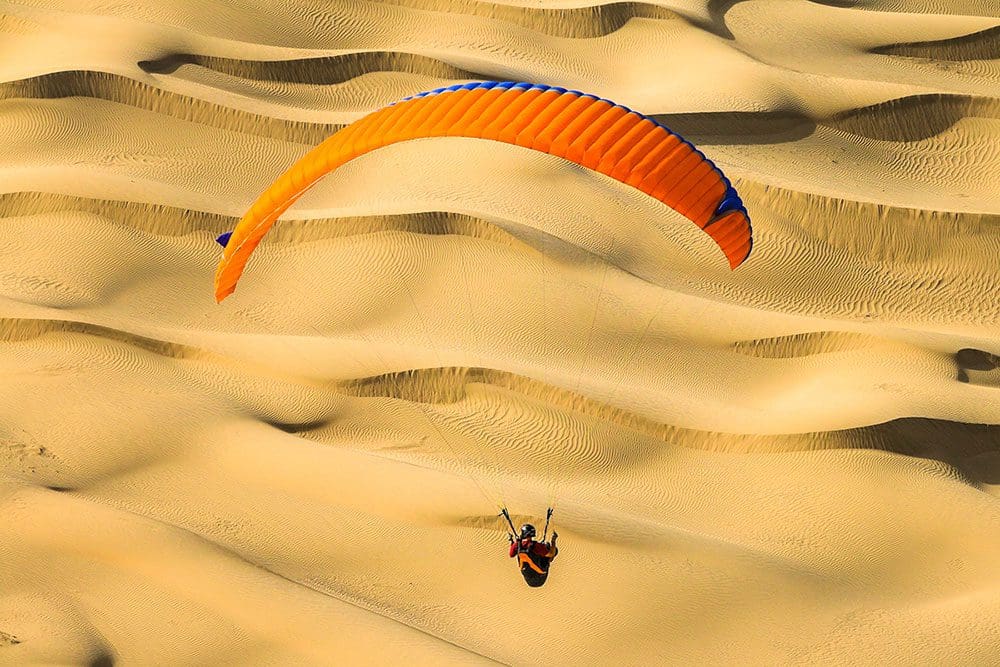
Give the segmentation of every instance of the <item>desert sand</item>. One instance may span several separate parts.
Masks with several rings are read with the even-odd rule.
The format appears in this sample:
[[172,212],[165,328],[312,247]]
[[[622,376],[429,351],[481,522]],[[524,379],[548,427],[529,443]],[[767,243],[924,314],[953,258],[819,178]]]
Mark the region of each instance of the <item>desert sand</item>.
[[[0,652],[1,664],[997,664],[1000,660],[1000,7],[992,0],[666,0],[660,4],[435,0],[331,2],[2,0],[0,8]],[[293,161],[337,129],[403,97],[453,83],[491,79],[536,82],[593,92],[655,117],[693,142],[733,180],[754,222],[755,251],[735,272],[702,232],[663,203],[601,174],[519,146],[455,137],[409,141],[363,155],[327,177],[285,214],[258,249],[235,295],[217,305],[211,283],[222,249],[214,242]],[[550,503],[561,549],[544,588],[527,588],[511,561],[497,507],[505,502],[518,522],[541,522]]]

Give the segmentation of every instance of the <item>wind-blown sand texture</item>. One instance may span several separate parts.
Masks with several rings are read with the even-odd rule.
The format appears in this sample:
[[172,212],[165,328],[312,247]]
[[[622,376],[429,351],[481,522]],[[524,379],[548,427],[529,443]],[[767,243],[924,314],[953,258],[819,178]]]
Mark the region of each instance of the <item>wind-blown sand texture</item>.
[[[543,7],[450,0],[319,2],[0,0],[0,663],[179,664],[997,664],[1000,654],[1000,12],[995,0],[674,0],[589,6],[557,0]],[[529,81],[588,91],[652,115],[696,144],[731,177],[754,221],[755,252],[736,272],[701,230],[640,191],[555,157],[496,142],[442,137],[395,144],[347,163],[299,201],[260,245],[235,295],[217,306],[211,283],[221,250],[215,242],[274,178],[332,131],[398,99],[436,87],[484,79]],[[536,521],[553,500],[561,550],[545,588],[527,589],[507,555],[498,499],[521,521]]]

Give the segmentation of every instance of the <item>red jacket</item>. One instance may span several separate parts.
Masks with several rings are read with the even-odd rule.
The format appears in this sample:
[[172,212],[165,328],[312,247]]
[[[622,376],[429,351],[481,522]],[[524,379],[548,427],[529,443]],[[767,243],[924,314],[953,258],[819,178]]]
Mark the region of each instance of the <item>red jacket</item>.
[[[551,558],[555,556],[558,550],[554,547],[552,547],[545,543],[529,539],[520,540],[522,551],[532,555]],[[518,541],[510,544],[509,557],[514,557],[518,550]]]

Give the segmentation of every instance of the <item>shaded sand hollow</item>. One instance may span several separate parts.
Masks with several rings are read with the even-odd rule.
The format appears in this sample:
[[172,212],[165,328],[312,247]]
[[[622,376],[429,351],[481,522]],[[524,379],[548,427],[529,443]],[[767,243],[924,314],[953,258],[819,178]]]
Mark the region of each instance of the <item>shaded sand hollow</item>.
[[[315,2],[0,0],[0,664],[66,664],[998,664],[1000,658],[1000,10],[994,0],[665,0],[662,4],[497,3],[442,0]],[[259,192],[308,148],[365,113],[420,90],[481,79],[530,81],[589,91],[652,115],[699,145],[734,181],[755,223],[755,253],[734,273],[707,237],[659,202],[610,178],[516,146],[450,137],[397,144],[352,161],[301,199],[260,246],[236,294],[219,306],[211,296],[219,233],[231,228]],[[562,549],[546,587],[528,590],[508,558],[496,502],[506,502],[518,521],[536,521],[552,501]]]

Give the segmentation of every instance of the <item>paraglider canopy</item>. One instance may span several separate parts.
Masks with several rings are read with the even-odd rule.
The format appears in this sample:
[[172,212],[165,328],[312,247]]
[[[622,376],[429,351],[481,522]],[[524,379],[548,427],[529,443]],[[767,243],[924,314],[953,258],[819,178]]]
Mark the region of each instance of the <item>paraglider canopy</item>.
[[735,270],[752,251],[752,230],[745,206],[728,179],[707,157],[682,137],[651,118],[594,95],[538,84],[488,81],[457,85],[421,93],[374,112],[340,130],[297,161],[260,196],[232,231],[216,239],[225,249],[215,276],[215,295],[218,302],[233,292],[251,254],[278,217],[324,175],[357,156],[394,143],[418,138],[452,136],[498,141],[552,154],[609,176],[650,195],[694,222],[714,240]]

